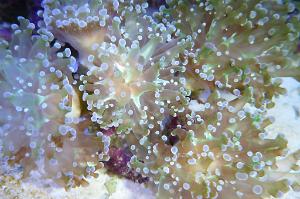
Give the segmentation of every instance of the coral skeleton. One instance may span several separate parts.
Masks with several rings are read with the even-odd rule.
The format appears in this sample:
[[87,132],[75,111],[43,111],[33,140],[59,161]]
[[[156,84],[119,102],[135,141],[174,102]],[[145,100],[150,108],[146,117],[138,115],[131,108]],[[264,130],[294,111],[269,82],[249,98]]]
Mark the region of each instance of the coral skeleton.
[[[1,162],[0,173],[18,181],[26,180],[33,171],[38,170],[42,176],[67,189],[88,185],[88,177],[97,177],[97,170],[104,169],[111,173],[145,185],[155,193],[157,198],[214,198],[247,199],[279,197],[290,190],[299,191],[300,182],[299,163],[300,151],[289,151],[287,139],[282,134],[271,139],[266,129],[274,120],[266,115],[267,110],[275,107],[274,98],[285,93],[285,89],[281,87],[280,77],[292,77],[300,81],[300,55],[299,47],[300,17],[298,5],[292,1],[254,0],[237,1],[229,0],[168,0],[164,3],[150,3],[140,0],[43,0],[35,18],[40,20],[33,23],[22,17],[18,18],[19,24],[0,25],[0,158]],[[159,4],[159,9],[151,6]]]

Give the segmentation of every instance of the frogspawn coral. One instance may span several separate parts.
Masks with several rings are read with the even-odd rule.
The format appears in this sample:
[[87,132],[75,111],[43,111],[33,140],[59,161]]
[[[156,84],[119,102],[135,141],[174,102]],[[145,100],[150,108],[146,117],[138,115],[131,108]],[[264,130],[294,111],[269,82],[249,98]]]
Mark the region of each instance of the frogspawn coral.
[[[260,198],[277,197],[290,189],[299,190],[299,173],[298,168],[299,152],[288,153],[287,142],[281,134],[271,140],[265,129],[273,120],[265,116],[266,110],[274,106],[273,98],[285,92],[276,77],[289,76],[299,79],[299,12],[292,2],[250,0],[246,1],[205,1],[169,0],[156,11],[150,10],[147,2],[135,0],[127,1],[121,0],[105,1],[85,0],[76,2],[45,0],[41,3],[44,10],[37,13],[44,19],[38,23],[40,29],[32,33],[34,25],[20,17],[20,26],[12,25],[12,41],[1,40],[1,90],[3,94],[0,108],[6,113],[1,120],[1,135],[5,141],[2,145],[2,158],[7,165],[21,164],[27,174],[38,162],[32,153],[37,151],[44,164],[44,174],[51,176],[67,188],[85,185],[87,176],[96,176],[95,170],[103,167],[112,172],[137,182],[144,183],[156,193],[158,198]],[[14,139],[18,132],[21,139]],[[36,151],[35,143],[41,144]],[[75,50],[78,57],[71,56]],[[284,161],[288,164],[283,169]]]
[[[72,74],[76,69],[76,63],[75,58],[70,55],[70,49],[67,48],[60,52],[61,44],[57,41],[51,47],[50,43],[54,38],[52,34],[45,29],[39,29],[33,36],[31,32],[35,31],[35,25],[24,18],[19,17],[20,25],[12,24],[12,38],[10,42],[1,40],[1,122],[1,156],[2,164],[1,168],[2,172],[20,166],[23,168],[23,176],[26,177],[32,169],[42,164],[47,171],[44,175],[55,176],[59,179],[69,171],[65,166],[59,166],[59,160],[64,158],[58,152],[64,149],[65,155],[74,156],[73,152],[76,148],[76,142],[69,141],[81,136],[77,134],[78,124],[84,123],[84,119],[80,118],[79,97],[72,85],[73,81]],[[76,157],[70,159],[70,161],[76,163]],[[88,149],[87,148],[79,150],[84,151]],[[68,163],[63,160],[63,164]],[[77,152],[76,156],[81,153]]]

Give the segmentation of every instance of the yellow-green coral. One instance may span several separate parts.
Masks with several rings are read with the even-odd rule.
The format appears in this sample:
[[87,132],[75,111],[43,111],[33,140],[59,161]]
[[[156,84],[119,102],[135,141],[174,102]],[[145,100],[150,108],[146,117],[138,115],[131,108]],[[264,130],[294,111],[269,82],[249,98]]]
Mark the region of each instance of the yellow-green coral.
[[[148,3],[136,0],[125,1],[121,0],[104,1],[84,0],[80,1],[44,0],[42,4],[44,10],[40,12],[44,19],[39,24],[40,28],[35,34],[33,25],[20,17],[21,26],[11,25],[14,32],[12,41],[1,40],[0,58],[1,62],[1,91],[5,91],[1,103],[1,110],[8,114],[1,116],[1,135],[4,140],[13,142],[20,149],[29,148],[28,157],[32,157],[34,135],[25,133],[31,123],[38,136],[39,149],[43,149],[45,158],[44,172],[56,179],[66,187],[86,185],[85,176],[96,176],[95,170],[104,166],[109,167],[108,170],[135,181],[142,182],[154,190],[158,198],[266,198],[279,196],[290,189],[299,190],[298,153],[288,154],[286,139],[280,135],[273,139],[267,138],[266,128],[273,120],[265,116],[266,110],[274,106],[274,97],[285,94],[278,77],[287,76],[299,78],[299,11],[292,2],[259,0],[234,1],[169,0],[155,12],[150,11]],[[3,144],[4,151],[1,156],[16,163],[26,160],[27,154]],[[18,132],[27,139],[22,145],[14,139]],[[29,122],[20,112],[26,109],[33,115]],[[12,126],[19,120],[29,126]],[[50,111],[40,111],[39,107],[44,108],[51,107]],[[79,54],[77,58],[70,55],[75,51]],[[64,47],[65,42],[73,48]]]

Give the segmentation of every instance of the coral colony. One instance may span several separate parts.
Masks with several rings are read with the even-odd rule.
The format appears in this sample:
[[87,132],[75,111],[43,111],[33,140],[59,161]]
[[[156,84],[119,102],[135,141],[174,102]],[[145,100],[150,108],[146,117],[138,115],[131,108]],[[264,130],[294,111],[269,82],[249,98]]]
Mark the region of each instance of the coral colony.
[[44,0],[37,14],[40,20],[31,22],[23,17],[18,17],[18,24],[12,24],[8,27],[1,27],[0,42],[0,157],[1,163],[0,172],[2,176],[10,176],[22,181],[30,176],[30,172],[38,169],[42,178],[51,179],[57,184],[68,189],[88,184],[87,177],[97,177],[97,170],[104,168],[109,172],[145,185],[155,193],[158,198],[221,198],[228,199],[243,198],[247,199],[279,197],[289,190],[300,191],[299,165],[300,151],[288,152],[286,139],[281,135],[271,139],[265,129],[273,120],[266,116],[266,110],[274,106],[274,97],[285,94],[278,77],[289,77],[300,78],[300,52],[299,47],[300,15],[296,3],[278,0],[245,0],[241,1],[227,0],[168,0],[156,10],[144,0]]

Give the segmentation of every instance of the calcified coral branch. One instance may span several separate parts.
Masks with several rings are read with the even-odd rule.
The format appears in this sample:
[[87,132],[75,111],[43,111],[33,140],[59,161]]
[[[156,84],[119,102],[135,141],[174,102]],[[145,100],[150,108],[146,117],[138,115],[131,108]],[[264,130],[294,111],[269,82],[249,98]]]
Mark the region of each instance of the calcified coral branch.
[[[51,176],[67,188],[85,185],[87,176],[96,176],[95,171],[104,166],[109,171],[137,182],[144,183],[155,191],[158,198],[261,198],[276,197],[290,189],[299,190],[298,152],[288,155],[287,142],[281,135],[269,140],[265,129],[273,120],[265,116],[266,109],[274,107],[273,97],[285,93],[276,77],[287,76],[299,78],[299,15],[294,4],[275,1],[250,0],[246,1],[205,1],[169,0],[154,13],[144,1],[124,0],[103,1],[89,0],[77,1],[57,0],[46,0],[42,2],[43,10],[38,13],[44,20],[39,22],[40,29],[32,34],[35,26],[20,17],[20,26],[12,25],[13,34],[10,42],[1,39],[1,90],[3,94],[0,107],[6,114],[1,119],[2,155],[6,165],[22,164],[26,174],[42,159],[46,176]],[[78,58],[71,55],[76,49]],[[14,139],[17,133],[21,139]],[[71,48],[64,47],[64,42]]]

